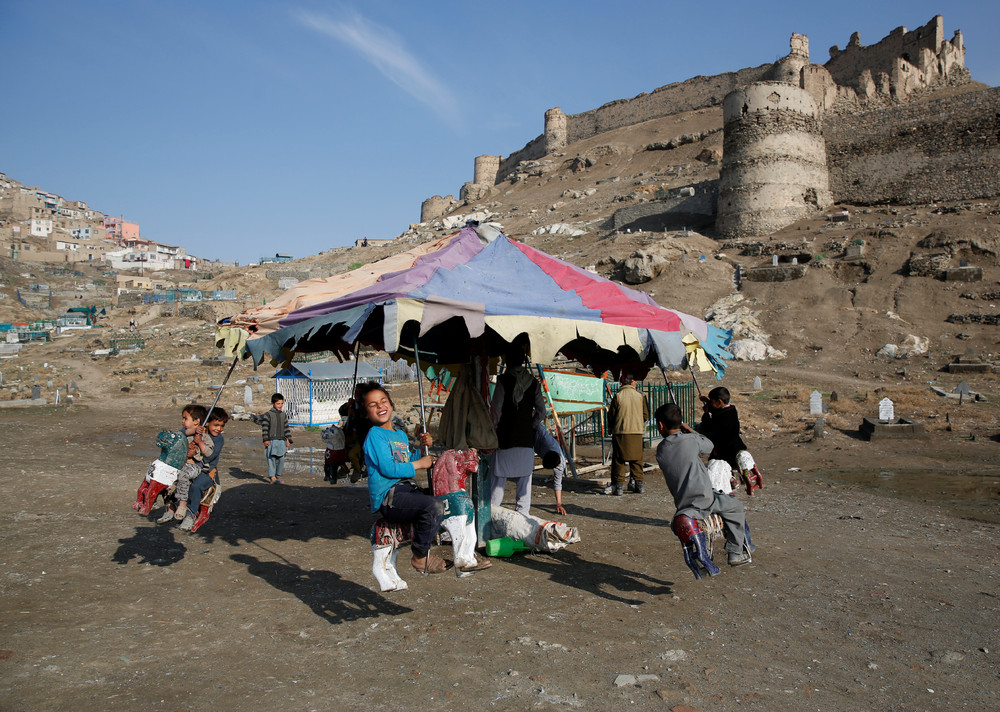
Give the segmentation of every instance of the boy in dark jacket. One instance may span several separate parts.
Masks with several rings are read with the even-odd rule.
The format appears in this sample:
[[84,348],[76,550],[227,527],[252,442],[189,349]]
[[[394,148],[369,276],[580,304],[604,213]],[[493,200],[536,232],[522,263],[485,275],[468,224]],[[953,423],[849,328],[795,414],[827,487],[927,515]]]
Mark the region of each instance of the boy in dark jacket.
[[710,458],[724,460],[734,469],[738,469],[736,458],[737,452],[748,449],[741,436],[741,428],[736,407],[730,404],[730,392],[724,387],[716,387],[709,392],[708,397],[701,396],[704,408],[702,419],[698,431],[710,440],[714,447]]
[[[741,436],[741,428],[737,410],[730,402],[730,393],[726,387],[716,387],[709,392],[708,397],[701,396],[704,407],[704,413],[698,431],[712,442],[713,448],[710,459],[724,460],[737,473],[751,496],[755,490],[763,488],[762,477]],[[737,485],[734,478],[731,483],[732,488]]]

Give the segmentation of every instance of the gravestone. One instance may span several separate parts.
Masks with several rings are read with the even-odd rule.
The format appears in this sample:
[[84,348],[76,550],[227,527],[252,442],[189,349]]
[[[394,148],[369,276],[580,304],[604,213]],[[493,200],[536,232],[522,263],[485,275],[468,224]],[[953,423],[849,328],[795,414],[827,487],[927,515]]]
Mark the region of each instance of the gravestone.
[[815,390],[810,394],[809,404],[810,410],[810,415],[822,415],[823,412],[822,395],[819,391]]
[[56,388],[54,398],[54,402],[57,406],[60,402],[60,390]]
[[772,255],[772,266],[778,266],[778,257],[775,253],[775,255]]
[[959,385],[955,388],[954,393],[962,395],[968,395],[972,393],[971,388],[967,382],[963,381],[958,384]]
[[68,387],[68,392],[71,393],[76,393],[78,389],[78,387],[75,381],[71,381]]
[[48,380],[46,384],[47,386],[47,388],[53,388],[54,384],[55,383],[51,380]]
[[880,422],[890,422],[895,420],[893,402],[887,397],[881,400],[878,405],[878,417]]
[[762,386],[761,380],[759,376],[756,376],[753,381],[753,388],[756,390],[761,390]]
[[253,392],[251,387],[248,384],[244,389],[244,405],[248,406],[252,405],[253,399]]
[[829,399],[831,403],[832,402],[837,402],[839,398],[838,394],[836,391],[832,391]]
[[36,400],[41,398],[41,388],[37,385],[33,385],[31,392],[31,399]]

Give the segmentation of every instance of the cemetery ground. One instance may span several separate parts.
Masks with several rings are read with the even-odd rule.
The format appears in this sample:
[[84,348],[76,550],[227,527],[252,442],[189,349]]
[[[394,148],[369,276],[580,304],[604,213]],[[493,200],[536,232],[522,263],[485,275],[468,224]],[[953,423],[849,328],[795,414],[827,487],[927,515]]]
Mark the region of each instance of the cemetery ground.
[[[603,496],[599,480],[567,480],[564,521],[579,528],[582,540],[561,552],[495,560],[492,568],[462,580],[449,573],[425,577],[410,569],[405,550],[398,566],[410,589],[382,595],[372,575],[365,483],[323,483],[319,432],[298,431],[285,485],[265,484],[258,427],[247,421],[230,422],[222,464],[224,493],[209,522],[193,536],[156,524],[130,509],[160,429],[177,426],[180,409],[169,400],[170,380],[140,384],[141,374],[108,376],[104,363],[53,360],[48,368],[75,369],[80,396],[70,405],[0,409],[0,707],[6,710],[244,710],[267,709],[610,709],[633,703],[636,709],[711,710],[941,710],[998,708],[998,652],[1000,492],[994,401],[962,404],[925,393],[928,373],[912,366],[905,378],[871,364],[818,374],[805,363],[733,364],[726,378],[767,487],[745,501],[757,550],[753,563],[698,581],[684,565],[677,539],[666,528],[674,508],[658,470],[649,471],[646,495]],[[856,428],[887,393],[901,414],[928,426],[924,438],[864,441]],[[814,388],[824,394],[826,434],[817,438],[807,402]],[[537,478],[532,509],[541,517],[555,517],[553,493]],[[991,373],[965,376],[976,392],[994,393]],[[409,410],[417,395],[413,385],[395,390],[399,410]],[[200,381],[202,401],[222,367]],[[243,402],[241,387],[221,402]],[[163,358],[172,379],[181,367]],[[760,392],[748,385],[762,374]]]

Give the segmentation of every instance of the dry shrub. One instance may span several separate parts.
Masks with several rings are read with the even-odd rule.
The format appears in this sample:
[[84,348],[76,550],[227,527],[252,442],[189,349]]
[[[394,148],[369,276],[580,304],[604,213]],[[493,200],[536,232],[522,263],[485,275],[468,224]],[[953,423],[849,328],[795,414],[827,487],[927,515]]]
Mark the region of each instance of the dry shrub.
[[856,419],[849,419],[838,413],[830,412],[825,417],[828,428],[839,430],[849,430],[857,428],[860,424]]
[[935,394],[927,386],[905,385],[884,387],[862,394],[855,400],[867,410],[877,414],[878,404],[882,399],[887,397],[893,402],[896,415],[914,414],[940,409],[940,397]]

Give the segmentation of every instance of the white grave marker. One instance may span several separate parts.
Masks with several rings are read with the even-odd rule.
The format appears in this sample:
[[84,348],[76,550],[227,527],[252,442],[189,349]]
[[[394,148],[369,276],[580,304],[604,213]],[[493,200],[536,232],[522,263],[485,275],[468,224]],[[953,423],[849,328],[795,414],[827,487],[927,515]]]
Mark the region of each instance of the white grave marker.
[[819,391],[815,390],[810,395],[809,405],[810,407],[810,415],[822,415],[823,411],[822,399],[822,395]]
[[882,399],[879,403],[878,417],[880,421],[887,422],[891,422],[895,419],[894,414],[894,406],[892,401],[887,397]]
[[753,381],[753,388],[756,390],[761,390],[762,386],[761,380],[759,376],[756,376]]

